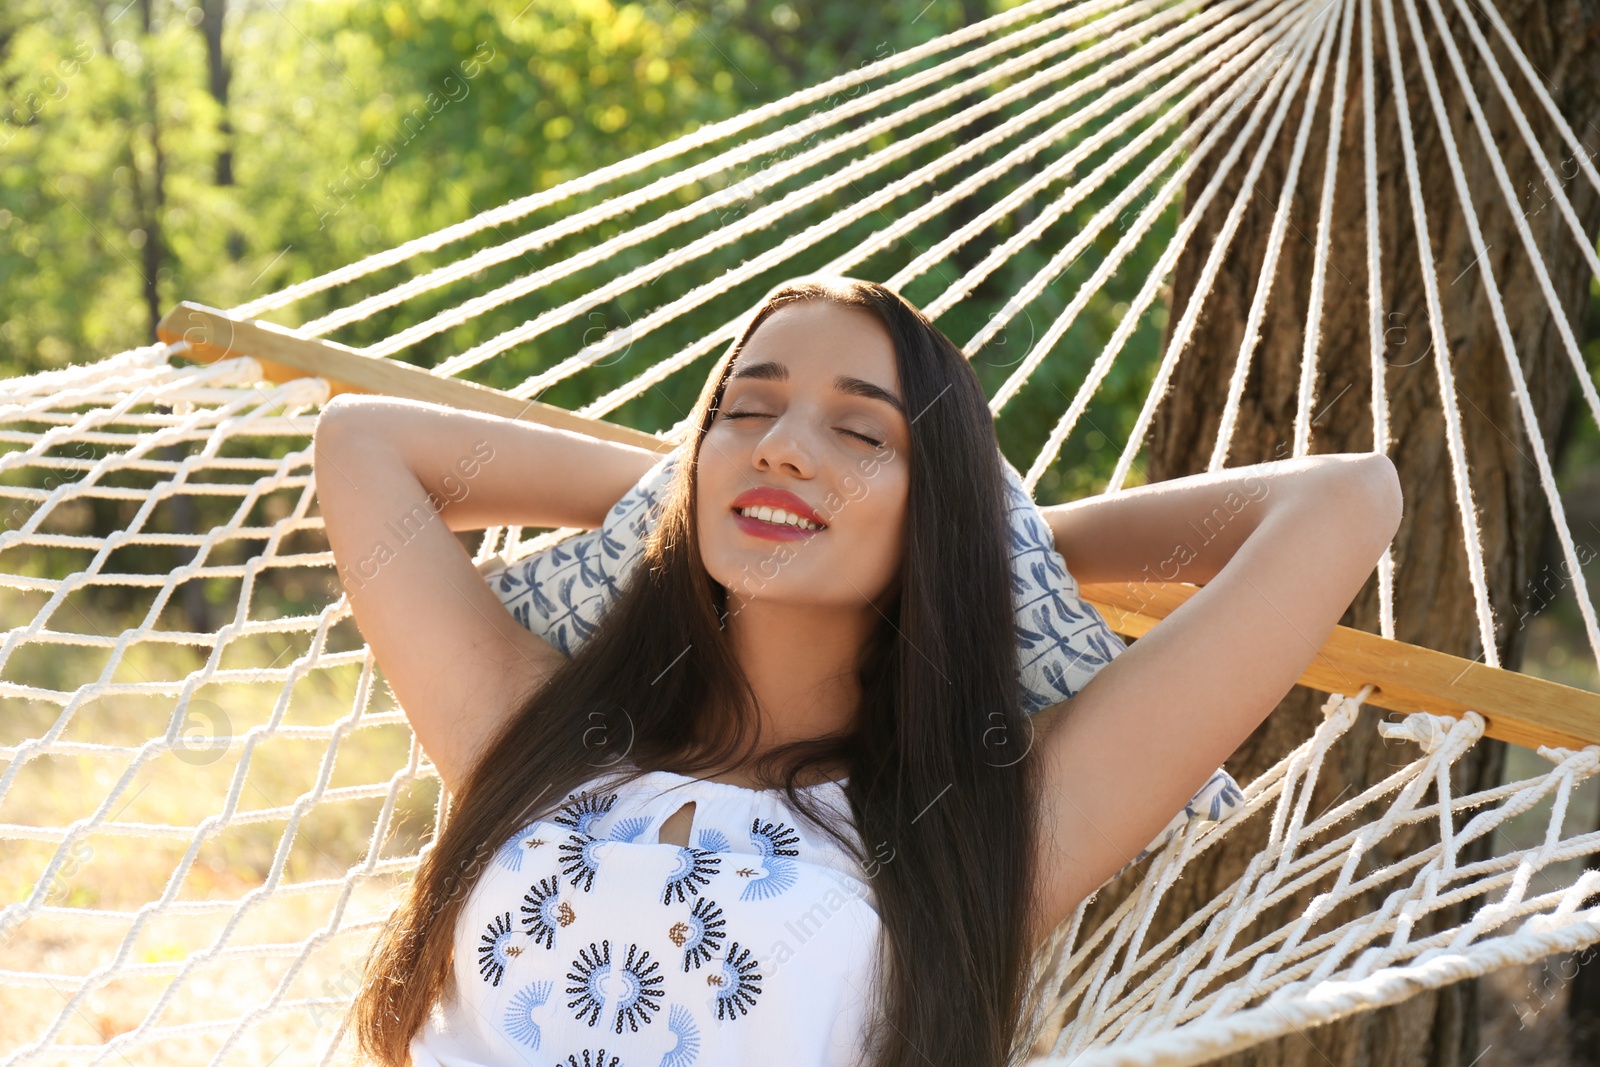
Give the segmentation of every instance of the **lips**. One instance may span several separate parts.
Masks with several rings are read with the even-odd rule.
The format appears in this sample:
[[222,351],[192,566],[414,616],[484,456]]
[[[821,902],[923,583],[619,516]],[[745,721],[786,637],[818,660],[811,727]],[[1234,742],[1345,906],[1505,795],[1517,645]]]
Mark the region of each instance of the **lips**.
[[774,523],[733,512],[733,520],[744,532],[761,539],[779,541],[800,540],[819,535],[823,529],[807,529],[792,525]]
[[[730,505],[734,521],[742,531],[760,539],[778,541],[800,540],[818,535],[828,527],[819,514],[802,499],[791,492],[771,487],[759,486],[741,493]],[[740,514],[740,509],[763,506],[788,511],[817,525],[821,529],[808,529],[794,525],[770,522]]]
[[735,498],[730,506],[735,512],[744,508],[765,506],[775,508],[781,508],[825,528],[828,524],[816,511],[801,498],[792,492],[767,486],[759,486],[745,491]]

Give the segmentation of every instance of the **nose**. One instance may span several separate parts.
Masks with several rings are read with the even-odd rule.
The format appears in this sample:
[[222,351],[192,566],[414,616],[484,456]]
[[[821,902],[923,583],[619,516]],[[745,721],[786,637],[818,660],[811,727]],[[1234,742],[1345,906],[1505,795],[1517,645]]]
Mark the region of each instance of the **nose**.
[[782,468],[795,477],[810,478],[814,475],[814,457],[812,449],[795,411],[791,409],[772,421],[767,432],[757,440],[751,460],[759,470],[767,471]]

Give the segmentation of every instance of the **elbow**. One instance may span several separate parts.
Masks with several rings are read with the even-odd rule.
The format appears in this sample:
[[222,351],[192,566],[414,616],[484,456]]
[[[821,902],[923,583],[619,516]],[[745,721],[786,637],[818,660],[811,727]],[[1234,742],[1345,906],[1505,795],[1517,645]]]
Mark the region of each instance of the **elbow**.
[[1324,454],[1317,458],[1322,461],[1306,484],[1312,506],[1350,531],[1351,535],[1371,544],[1374,557],[1381,556],[1399,531],[1403,512],[1403,495],[1397,468],[1386,454],[1373,452]]
[[319,454],[339,437],[347,433],[352,419],[363,406],[360,394],[338,393],[322,406],[312,432],[313,456]]
[[1348,475],[1349,503],[1362,518],[1363,526],[1371,530],[1379,555],[1392,542],[1401,525],[1404,503],[1401,483],[1396,466],[1386,454],[1374,452],[1362,455],[1347,467]]
[[1372,453],[1367,462],[1369,487],[1376,519],[1385,545],[1391,542],[1398,531],[1402,521],[1404,504],[1402,487],[1396,466],[1385,453]]
[[342,420],[348,416],[349,412],[361,406],[359,395],[346,392],[341,392],[330,398],[328,402],[322,405],[317,424],[319,428],[326,423]]
[[338,394],[323,406],[312,429],[311,444],[312,469],[316,478],[318,498],[325,501],[336,486],[348,481],[348,474],[343,478],[332,478],[336,472],[349,469],[350,441],[360,440],[353,428],[360,408],[360,404],[346,399],[349,394]]

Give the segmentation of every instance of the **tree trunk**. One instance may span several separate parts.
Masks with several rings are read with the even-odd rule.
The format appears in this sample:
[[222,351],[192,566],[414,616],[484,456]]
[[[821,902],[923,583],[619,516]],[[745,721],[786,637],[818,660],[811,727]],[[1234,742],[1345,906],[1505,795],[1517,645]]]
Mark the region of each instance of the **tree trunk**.
[[[224,47],[224,35],[227,0],[200,0],[201,16],[197,27],[205,43],[207,59],[207,84],[222,113],[217,127],[222,141],[215,160],[215,185],[219,187],[234,186],[233,158],[235,141],[229,110],[229,93],[232,71]],[[228,254],[235,261],[241,259],[245,251],[244,235],[230,225],[226,243]]]
[[[1397,0],[1395,14],[1432,247],[1478,518],[1501,665],[1516,670],[1523,652],[1528,576],[1549,513],[1483,288],[1486,263],[1501,294],[1546,449],[1558,438],[1575,377],[1424,0],[1418,10],[1489,253],[1477,264],[1405,14]],[[1483,658],[1446,442],[1423,285],[1379,4],[1373,13],[1383,322],[1391,443],[1405,492],[1406,516],[1394,543],[1396,638],[1469,658]],[[1271,152],[1152,430],[1148,480],[1158,481],[1202,472],[1209,458],[1291,153],[1309,74]],[[1357,20],[1345,101],[1317,377],[1311,452],[1365,452],[1372,448],[1362,125],[1360,24]],[[1227,464],[1234,467],[1290,455],[1333,85],[1330,62],[1261,331]],[[1288,1036],[1227,1060],[1238,1065],[1470,1065],[1478,1056],[1475,983],[1465,982],[1308,1032]],[[1600,157],[1600,65],[1594,61],[1600,0],[1499,0],[1499,10],[1570,124]],[[1522,205],[1567,317],[1581,337],[1590,274],[1558,213],[1529,194]],[[1228,762],[1231,773],[1248,782],[1311,733],[1324,695],[1297,688]],[[1543,179],[1449,2],[1452,31],[1518,193],[1543,190]],[[1166,903],[1168,917],[1185,914],[1236,878],[1265,835],[1259,818],[1235,834],[1176,885]],[[1351,735],[1354,756],[1323,771],[1312,812],[1389,771],[1373,712]],[[1243,162],[1228,179],[1176,267],[1169,324],[1176,324],[1195,292],[1199,274],[1243,179]],[[1570,153],[1504,51],[1496,56],[1554,167]],[[1485,742],[1457,766],[1457,790],[1477,790],[1499,782],[1503,753],[1500,743]],[[1600,227],[1600,198],[1581,176],[1563,186],[1590,236]],[[1342,618],[1343,624],[1378,631],[1376,575]],[[1377,862],[1408,853],[1419,839],[1397,835],[1382,843]],[[1193,175],[1186,193],[1192,202],[1213,175],[1209,163]],[[1496,34],[1475,9],[1481,31],[1493,42]]]
[[[124,149],[130,174],[129,181],[140,229],[145,233],[141,264],[149,343],[157,343],[156,329],[163,312],[160,290],[161,273],[167,259],[163,225],[165,210],[165,161],[156,74],[147,60],[143,65],[142,78],[152,162],[147,189],[134,145],[137,131],[130,131]],[[208,634],[213,629],[201,582],[192,580],[185,583],[180,599],[191,631]],[[175,532],[192,535],[196,530],[197,518],[192,497],[181,493],[172,499]],[[148,43],[152,32],[153,0],[141,0],[139,7],[141,42]],[[102,44],[107,55],[113,52],[108,12],[103,4],[96,8]],[[192,547],[175,546],[172,553],[174,570],[192,561],[196,553]],[[163,460],[179,461],[188,450],[174,444],[160,449]]]
[[215,184],[219,187],[233,186],[234,182],[232,163],[233,151],[233,133],[228,110],[229,86],[231,78],[231,67],[226,58],[223,40],[227,0],[201,0],[200,7],[201,13],[198,28],[206,47],[208,88],[222,112],[218,127],[223,139],[215,161]]

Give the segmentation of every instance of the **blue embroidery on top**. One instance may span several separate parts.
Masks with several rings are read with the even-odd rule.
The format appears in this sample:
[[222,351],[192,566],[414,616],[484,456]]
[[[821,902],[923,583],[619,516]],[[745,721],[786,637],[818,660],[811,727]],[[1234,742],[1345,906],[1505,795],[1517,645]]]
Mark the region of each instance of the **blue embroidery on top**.
[[735,1018],[735,1012],[742,1018],[755,1003],[762,990],[760,983],[762,979],[757,962],[748,948],[741,950],[737,941],[730,943],[727,957],[721,961],[718,969],[708,974],[707,981],[716,988],[717,1018],[721,1020]]
[[559,846],[561,871],[569,877],[572,885],[587,892],[591,891],[599,862],[597,847],[610,842],[604,839],[574,833],[569,835],[568,840]]
[[518,991],[508,1003],[504,1018],[504,1027],[509,1036],[535,1050],[539,1049],[541,1038],[540,1026],[532,1019],[533,1011],[546,1003],[554,986],[551,981],[534,982]]
[[650,818],[643,816],[638,816],[618,820],[613,826],[606,836],[613,841],[631,842],[636,840],[650,824]]
[[591,834],[593,823],[609,812],[616,802],[618,794],[613,793],[602,798],[592,793],[587,792],[576,796],[569,796],[568,800],[550,820],[558,825],[574,830],[582,834]]
[[481,935],[478,949],[480,974],[485,981],[490,981],[493,986],[498,986],[510,958],[520,954],[520,947],[512,943],[514,938],[510,912],[506,912],[501,915],[496,915]]
[[566,1006],[575,1011],[575,1018],[592,1026],[598,1025],[599,1015],[611,994],[615,992],[614,1032],[621,1033],[623,1021],[627,1021],[632,1032],[638,1032],[640,1022],[647,1024],[652,1021],[651,1012],[660,1010],[659,998],[664,996],[662,975],[658,974],[659,962],[650,960],[650,952],[635,944],[629,944],[625,958],[619,967],[614,967],[609,939],[597,945],[592,941],[587,949],[581,949],[566,976],[571,983],[565,991],[573,996]]
[[[608,1060],[605,1048],[599,1048],[592,1053],[586,1049],[582,1051],[583,1058],[581,1064],[575,1054],[569,1054],[564,1062],[567,1067],[624,1067],[619,1057],[612,1055]],[[555,1067],[563,1067],[563,1061],[558,1061]]]
[[798,877],[798,869],[792,857],[798,856],[799,837],[792,828],[781,822],[763,822],[758,818],[753,820],[749,836],[762,859],[758,865],[738,868],[736,873],[749,880],[741,894],[740,900],[765,899],[784,893],[794,885]]
[[763,858],[780,857],[796,857],[800,852],[794,846],[798,845],[800,839],[794,829],[782,822],[763,822],[757,818],[752,821],[750,838]]
[[717,873],[721,858],[706,850],[689,847],[679,847],[675,867],[668,875],[662,897],[662,904],[669,904],[673,895],[681,903],[685,901],[685,894],[698,897],[701,886],[709,884],[710,876]]
[[508,839],[495,853],[495,859],[502,866],[514,872],[521,870],[524,854],[548,843],[546,839],[540,837],[534,828],[530,827]]
[[522,922],[530,939],[552,950],[556,927],[569,925],[576,917],[571,905],[559,899],[559,879],[553,875],[539,881],[529,888],[523,899],[525,903],[519,908],[523,915]]
[[696,902],[688,918],[674,923],[667,934],[673,943],[684,950],[683,970],[686,974],[693,965],[696,969],[720,950],[725,922],[722,916],[722,909],[707,897],[701,897]]
[[700,1043],[700,1033],[689,1010],[680,1004],[673,1004],[669,1010],[668,1028],[677,1037],[677,1044],[665,1053],[658,1067],[690,1067],[697,1057]]
[[713,828],[707,828],[700,831],[698,836],[699,846],[704,851],[716,853],[727,852],[731,850],[731,842],[722,832]]
[[650,960],[650,951],[635,944],[630,944],[623,965],[612,974],[612,981],[620,987],[617,994],[614,1032],[621,1034],[624,1020],[628,1021],[630,1032],[638,1032],[640,1022],[648,1024],[653,1020],[649,1013],[661,1010],[658,1001],[665,993],[660,987],[665,979],[658,973],[660,962]]
[[605,939],[600,947],[591,942],[587,949],[581,949],[567,974],[568,980],[573,983],[566,988],[566,992],[574,997],[567,1002],[567,1007],[574,1010],[577,1021],[586,1021],[591,1027],[597,1025],[600,1012],[605,1002],[605,991],[601,983],[610,974],[610,942]]

